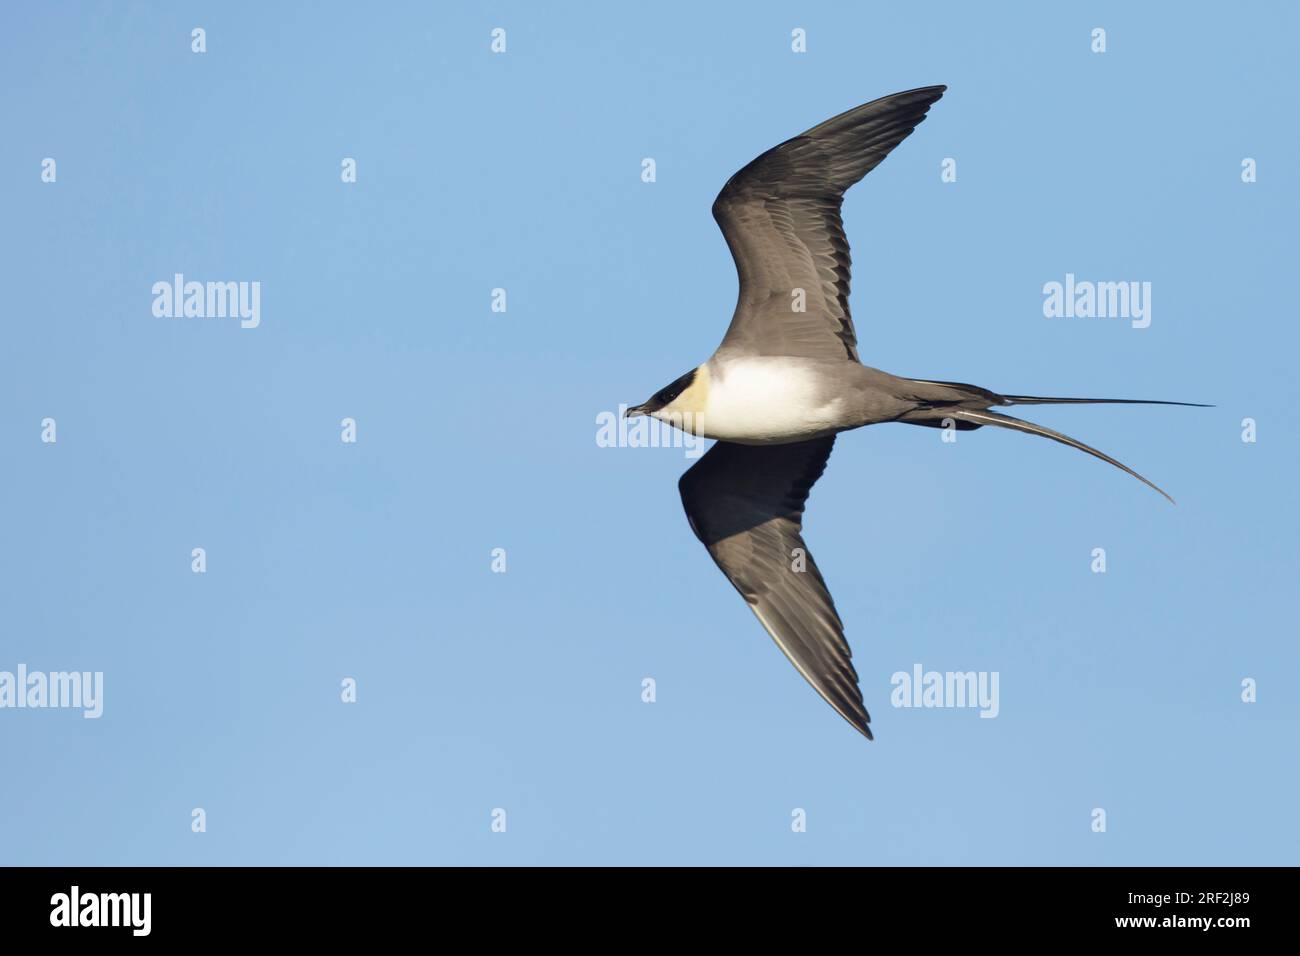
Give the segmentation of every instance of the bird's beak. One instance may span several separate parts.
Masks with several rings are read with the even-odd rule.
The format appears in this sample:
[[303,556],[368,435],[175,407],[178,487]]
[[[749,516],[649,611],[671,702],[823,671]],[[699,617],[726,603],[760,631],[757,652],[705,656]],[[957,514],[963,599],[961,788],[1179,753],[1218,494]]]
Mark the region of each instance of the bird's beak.
[[645,410],[646,406],[643,404],[641,405],[629,407],[624,411],[624,418],[629,419],[638,416],[648,414]]

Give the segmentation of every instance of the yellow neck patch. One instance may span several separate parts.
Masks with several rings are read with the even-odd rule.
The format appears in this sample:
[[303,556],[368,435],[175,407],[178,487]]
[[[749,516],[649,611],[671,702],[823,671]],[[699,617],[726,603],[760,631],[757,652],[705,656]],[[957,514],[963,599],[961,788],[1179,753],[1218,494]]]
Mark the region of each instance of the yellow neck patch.
[[675,413],[689,413],[695,415],[703,414],[707,410],[710,380],[707,364],[698,367],[691,385],[661,411]]

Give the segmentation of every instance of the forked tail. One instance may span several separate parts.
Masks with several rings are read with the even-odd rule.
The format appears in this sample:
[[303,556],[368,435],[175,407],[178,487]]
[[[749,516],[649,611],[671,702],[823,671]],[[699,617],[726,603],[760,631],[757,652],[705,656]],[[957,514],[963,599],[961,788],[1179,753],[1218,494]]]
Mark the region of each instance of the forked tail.
[[[1140,474],[1117,460],[1075,439],[1040,425],[987,410],[958,409],[947,412],[947,416],[959,421],[964,421],[977,425],[992,425],[1042,436],[1090,454],[1118,468],[1142,482],[1165,497],[1172,504],[1177,504],[1168,493]],[[1036,399],[1043,403],[1061,401],[1057,399]],[[1079,402],[1104,400],[1072,400]],[[1165,404],[1188,404],[1184,403],[1160,403]]]
[[1195,403],[1147,400],[1052,397],[1013,395],[1002,395],[965,383],[907,379],[913,390],[917,407],[897,419],[905,423],[943,428],[950,423],[959,430],[970,430],[989,425],[1016,430],[1045,437],[1088,453],[1126,472],[1159,493],[1173,504],[1175,500],[1161,488],[1119,461],[1077,440],[1048,428],[990,410],[990,406],[1057,404],[1149,404],[1206,407],[1212,406]]
[[1053,404],[1146,404],[1169,405],[1189,407],[1214,407],[1205,404],[1169,401],[1121,399],[1071,398],[1059,397],[1021,396],[1007,395],[1002,397],[1004,405]]

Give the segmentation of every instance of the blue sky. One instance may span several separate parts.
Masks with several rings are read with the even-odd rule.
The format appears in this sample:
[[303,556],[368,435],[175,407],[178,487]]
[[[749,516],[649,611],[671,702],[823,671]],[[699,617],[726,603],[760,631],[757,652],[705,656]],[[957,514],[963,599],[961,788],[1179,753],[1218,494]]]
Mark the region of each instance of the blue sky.
[[[103,671],[104,711],[1,709],[3,864],[1094,864],[1295,863],[1297,843],[1296,434],[1293,420],[1297,98],[1290,5],[928,5],[663,4],[588,12],[581,5],[55,4],[5,8],[0,31],[0,204],[8,337],[0,353],[0,438],[6,518],[0,553],[0,670]],[[820,700],[783,658],[689,532],[677,496],[682,449],[598,447],[596,416],[643,398],[710,355],[735,305],[735,271],[708,209],[725,178],[764,149],[840,111],[885,94],[937,82],[950,89],[916,133],[848,196],[843,212],[855,262],[852,304],[864,362],[902,375],[973,382],[1002,392],[1201,400],[1216,408],[1058,407],[1023,411],[1122,459],[1173,493],[1178,507],[1095,459],[1025,435],[878,426],[842,437],[811,500],[804,530],[843,615],[877,740],[869,745]],[[261,282],[261,323],[154,316],[151,286],[178,273],[195,280]],[[890,707],[891,674],[923,668],[999,673],[1000,713]],[[1152,283],[1152,323],[1043,317],[1043,287],[1065,278]],[[493,27],[506,29],[506,53],[488,50]],[[1089,50],[1093,27],[1107,30],[1106,53]],[[357,183],[340,182],[344,157],[357,160]],[[191,53],[192,28],[205,28],[207,53]],[[790,51],[792,29],[807,30],[807,53]],[[341,419],[356,419],[357,442],[340,441]],[[957,182],[940,182],[943,159],[957,160]],[[507,289],[507,312],[491,311],[492,289]]]

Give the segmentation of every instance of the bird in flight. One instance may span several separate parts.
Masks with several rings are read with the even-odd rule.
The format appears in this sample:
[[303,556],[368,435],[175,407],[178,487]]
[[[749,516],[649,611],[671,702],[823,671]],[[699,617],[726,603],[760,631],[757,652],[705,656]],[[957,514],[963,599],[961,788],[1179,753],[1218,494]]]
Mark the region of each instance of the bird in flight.
[[680,478],[679,488],[689,525],[784,654],[821,696],[868,740],[872,733],[841,620],[825,583],[801,536],[802,518],[809,491],[823,473],[837,433],[885,421],[967,431],[990,425],[1042,436],[1083,451],[1114,465],[1173,501],[1163,490],[1115,459],[1057,431],[991,410],[995,407],[1060,403],[1188,404],[1192,403],[1004,395],[966,384],[899,377],[861,364],[849,309],[850,255],[840,213],[844,194],[912,133],[947,87],[931,86],[887,96],[843,113],[763,153],[727,180],[712,208],[734,258],[739,278],[738,302],[729,328],[712,357],[624,414],[647,415],[718,442]]

